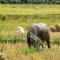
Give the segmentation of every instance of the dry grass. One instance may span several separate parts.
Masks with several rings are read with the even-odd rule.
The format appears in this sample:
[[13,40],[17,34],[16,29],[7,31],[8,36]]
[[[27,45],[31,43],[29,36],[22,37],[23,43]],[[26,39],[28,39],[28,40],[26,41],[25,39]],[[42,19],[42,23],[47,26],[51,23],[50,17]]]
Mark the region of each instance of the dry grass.
[[[37,52],[37,51],[36,52],[33,51],[33,52],[28,52],[29,49],[28,48],[27,46],[26,43],[16,43],[16,44],[7,43],[7,44],[3,43],[2,44],[0,43],[0,49],[2,49],[2,50],[0,50],[0,52],[2,52],[5,58],[5,60],[20,60],[21,59],[21,60],[60,60],[60,50],[59,49],[60,49],[60,46],[56,46],[55,44],[54,46],[51,47],[51,49],[49,50],[46,48],[43,51],[39,51]],[[28,53],[27,52],[28,52]],[[27,54],[26,54],[27,53]]]
[[[26,42],[21,42],[19,43],[14,43],[16,44],[12,43],[0,43],[0,53],[2,53],[5,59],[6,60],[21,60],[19,59],[24,60],[60,60],[60,46],[55,45],[51,45],[51,48],[49,50],[46,45],[45,48],[42,50],[38,51],[33,49],[29,49]],[[53,37],[56,38],[54,37],[59,37],[60,35],[60,33],[56,32],[52,33],[54,32],[50,32],[51,38]]]
[[60,32],[50,32],[51,37],[55,37],[54,38],[56,37],[60,37]]

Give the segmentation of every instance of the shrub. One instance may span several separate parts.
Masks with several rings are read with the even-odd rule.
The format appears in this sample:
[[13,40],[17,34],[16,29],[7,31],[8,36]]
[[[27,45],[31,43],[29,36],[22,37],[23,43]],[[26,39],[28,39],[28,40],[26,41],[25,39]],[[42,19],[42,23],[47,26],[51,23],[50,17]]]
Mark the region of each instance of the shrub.
[[6,20],[6,16],[1,16],[1,20],[4,21]]

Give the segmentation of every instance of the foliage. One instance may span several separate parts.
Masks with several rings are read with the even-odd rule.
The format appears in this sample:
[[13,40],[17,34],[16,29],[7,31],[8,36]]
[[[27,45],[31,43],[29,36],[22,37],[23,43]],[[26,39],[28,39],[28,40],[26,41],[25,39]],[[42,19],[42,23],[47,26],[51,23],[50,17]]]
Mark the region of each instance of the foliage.
[[29,3],[36,4],[56,4],[54,3],[59,4],[60,4],[60,0],[0,0],[0,3],[3,4],[25,4]]

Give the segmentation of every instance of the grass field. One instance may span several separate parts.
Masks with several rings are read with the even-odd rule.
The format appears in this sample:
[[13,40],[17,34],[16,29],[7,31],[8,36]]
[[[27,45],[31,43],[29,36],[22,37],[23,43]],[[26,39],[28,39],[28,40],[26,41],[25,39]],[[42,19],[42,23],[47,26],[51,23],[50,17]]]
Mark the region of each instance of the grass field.
[[[43,5],[37,5],[39,4],[35,5],[34,4],[32,5],[33,4],[29,5],[28,4],[26,5],[12,5],[14,6],[10,5],[0,5],[1,10],[0,8],[0,14],[7,14],[11,15],[9,14],[16,15],[14,14],[19,15],[28,15],[26,14],[30,15],[41,14],[60,14],[60,7],[59,9],[60,6],[58,5],[45,5],[41,4]],[[37,13],[37,11],[38,11],[38,12]]]
[[49,5],[45,5],[41,4],[42,5],[36,4],[38,5],[33,4],[33,5],[31,4],[27,5],[29,4],[24,5],[20,5],[16,4],[18,5],[14,5],[10,4],[12,5],[0,5],[0,53],[2,53],[4,58],[6,59],[4,60],[60,60],[60,32],[50,32],[51,48],[49,49],[47,48],[46,43],[44,43],[45,47],[44,45],[45,48],[42,50],[38,50],[33,48],[29,49],[26,42],[26,33],[25,35],[21,35],[16,33],[17,26],[19,26],[19,25],[23,27],[27,33],[29,27],[32,25],[30,24],[42,22],[47,24],[49,28],[52,26],[54,26],[56,24],[60,24],[60,5],[51,5],[53,4]]

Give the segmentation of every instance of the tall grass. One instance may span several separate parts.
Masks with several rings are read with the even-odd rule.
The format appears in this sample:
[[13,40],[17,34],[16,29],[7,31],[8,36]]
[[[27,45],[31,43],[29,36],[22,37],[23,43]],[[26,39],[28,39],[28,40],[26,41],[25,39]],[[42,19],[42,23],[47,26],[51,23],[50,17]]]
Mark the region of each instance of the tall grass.
[[[59,24],[60,22],[59,18],[60,20],[60,15],[58,13],[57,15],[51,14],[53,15],[46,14],[48,15],[44,14],[46,15],[0,15],[0,31],[15,31],[18,25],[22,26],[22,28],[23,26],[25,30],[27,30],[31,24],[41,22],[46,23],[49,27],[55,24]],[[53,22],[54,22],[54,23],[53,24]]]
[[59,47],[54,45],[52,46],[50,50],[49,51],[46,47],[43,51],[38,51],[34,49],[35,48],[29,49],[26,44],[27,43],[23,43],[13,44],[9,43],[9,44],[2,43],[2,45],[0,42],[0,52],[2,52],[6,60],[18,60],[16,59],[21,60],[19,59],[23,60],[27,59],[25,60],[54,60],[58,59],[59,60],[60,56],[60,45]]
[[[49,27],[52,25],[56,24],[57,22],[59,25],[60,19],[60,7],[59,9],[60,5],[48,5],[40,4],[42,5],[36,4],[38,5],[33,4],[21,5],[16,4],[18,5],[11,5],[13,4],[9,5],[5,4],[6,5],[0,5],[0,31],[15,31],[17,26],[20,25],[23,27],[24,27],[25,30],[27,30],[31,24],[35,23],[42,22],[46,23]],[[54,23],[53,24],[53,22],[54,22]]]
[[17,25],[18,27],[19,25],[23,27],[25,30],[26,31],[28,30],[31,25],[31,24],[36,23],[42,22],[45,23],[50,27],[53,25],[58,24],[60,24],[60,5],[42,5],[44,4],[38,5],[40,4],[35,5],[29,4],[31,5],[26,4],[28,5],[14,5],[10,4],[12,5],[0,5],[0,53],[3,53],[3,55],[5,58],[5,60],[60,60],[60,34],[56,33],[53,33],[49,36],[51,36],[51,47],[52,48],[48,49],[46,44],[44,47],[46,47],[42,50],[38,50],[32,47],[31,49],[28,48],[27,43],[26,35],[16,34]]
[[15,34],[13,35],[0,35],[0,42],[3,43],[5,42],[6,43],[10,42],[11,43],[24,42],[26,42],[26,36],[24,35]]

